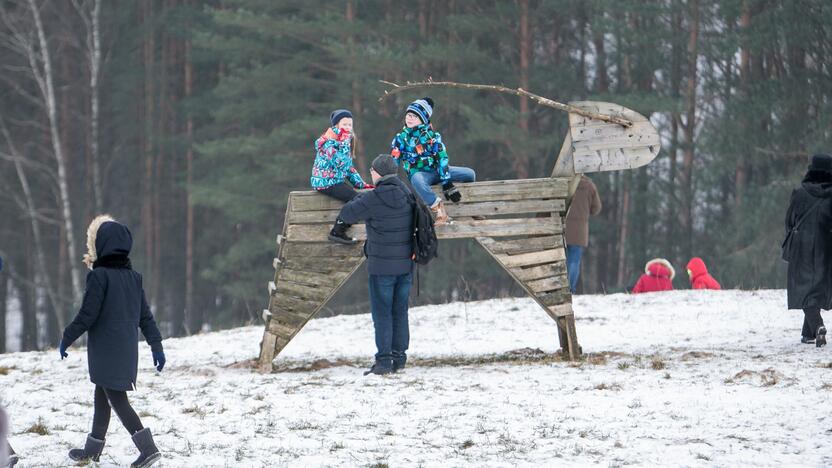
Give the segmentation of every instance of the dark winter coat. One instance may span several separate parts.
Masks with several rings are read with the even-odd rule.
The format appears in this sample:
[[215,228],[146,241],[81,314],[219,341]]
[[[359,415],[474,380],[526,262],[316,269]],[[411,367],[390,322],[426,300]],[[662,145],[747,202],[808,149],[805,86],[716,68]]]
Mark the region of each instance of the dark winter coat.
[[672,267],[665,259],[654,259],[646,263],[645,273],[639,279],[631,293],[641,293],[673,290],[672,281],[674,274]]
[[364,220],[366,224],[367,239],[363,251],[368,259],[368,273],[374,275],[401,275],[410,272],[413,266],[412,255],[413,209],[409,197],[409,190],[395,174],[380,178],[375,188],[371,191],[362,193],[349,202],[341,209],[340,216],[345,223],[353,224]]
[[592,181],[586,176],[582,176],[571,202],[565,221],[565,237],[567,245],[577,245],[585,247],[588,245],[589,231],[589,216],[599,214],[602,208],[602,204],[596,187]]
[[690,275],[691,289],[698,289],[721,290],[721,285],[709,274],[706,266],[703,260],[698,257],[694,257],[689,262],[686,267]]
[[132,236],[126,226],[116,222],[105,222],[98,229],[95,240],[97,260],[86,278],[86,288],[81,307],[76,317],[66,328],[63,335],[63,341],[67,347],[81,336],[84,332],[88,333],[88,357],[90,380],[95,384],[108,389],[127,391],[135,388],[138,356],[138,328],[154,352],[162,350],[161,336],[144,294],[141,275],[131,269],[128,257],[132,244]]
[[791,229],[816,201],[821,200],[799,227],[793,234],[789,256],[787,287],[788,309],[818,308],[826,310],[832,309],[832,175],[826,172],[808,171],[800,188],[793,191],[790,205],[787,211],[785,222],[787,230]]

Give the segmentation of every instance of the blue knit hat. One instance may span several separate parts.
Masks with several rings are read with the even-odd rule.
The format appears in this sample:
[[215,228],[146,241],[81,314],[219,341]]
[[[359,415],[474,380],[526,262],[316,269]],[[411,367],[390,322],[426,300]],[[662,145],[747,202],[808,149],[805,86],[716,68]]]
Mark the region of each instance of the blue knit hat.
[[419,117],[423,124],[429,123],[433,112],[434,101],[429,97],[424,97],[417,100],[408,105],[406,112],[411,112]]
[[349,110],[345,109],[338,109],[333,111],[330,116],[331,126],[337,126],[340,120],[344,118],[353,118],[352,114]]

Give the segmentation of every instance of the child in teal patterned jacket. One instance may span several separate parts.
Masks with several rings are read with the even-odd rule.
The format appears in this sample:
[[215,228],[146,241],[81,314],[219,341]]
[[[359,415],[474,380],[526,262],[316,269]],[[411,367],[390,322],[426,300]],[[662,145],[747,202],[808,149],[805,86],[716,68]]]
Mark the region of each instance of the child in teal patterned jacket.
[[[332,112],[330,118],[331,127],[326,130],[315,142],[316,156],[310,181],[313,188],[323,194],[344,202],[352,200],[358,193],[355,189],[372,188],[372,185],[365,183],[353,164],[353,151],[354,137],[352,132],[353,122],[352,114],[347,109],[339,109]],[[328,236],[331,241],[346,244],[354,244],[357,240],[347,236],[346,232],[350,226],[338,218]]]
[[405,127],[393,138],[391,154],[408,175],[415,190],[434,213],[436,225],[446,224],[449,219],[442,200],[433,193],[430,186],[441,183],[444,195],[447,200],[457,203],[463,198],[452,182],[473,182],[477,179],[474,170],[466,167],[450,166],[447,152],[440,133],[434,130],[430,121],[434,104],[431,98],[425,97],[415,101],[408,105],[405,116]]

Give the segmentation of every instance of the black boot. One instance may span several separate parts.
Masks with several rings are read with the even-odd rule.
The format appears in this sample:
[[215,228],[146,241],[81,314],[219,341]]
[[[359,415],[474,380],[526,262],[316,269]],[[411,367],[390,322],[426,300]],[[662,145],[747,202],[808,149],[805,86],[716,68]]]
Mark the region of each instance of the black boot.
[[348,236],[347,231],[351,226],[350,224],[346,224],[339,216],[336,221],[328,236],[328,238],[330,241],[342,244],[351,245],[357,243],[357,239]]
[[18,455],[9,447],[10,454],[9,454],[7,463],[6,468],[13,468],[19,461],[20,460]]
[[821,347],[826,345],[827,344],[826,337],[826,330],[825,326],[821,325],[818,329],[815,342],[816,343],[816,347]]
[[801,343],[804,344],[813,344],[815,343],[815,339],[811,337],[803,336],[801,336]]
[[393,361],[392,365],[394,373],[404,369],[406,365],[407,355],[403,352],[393,351]]
[[382,375],[389,374],[394,372],[392,362],[388,362],[383,364],[377,361],[371,368],[370,370],[364,372],[365,376],[372,374],[378,375]]
[[145,468],[150,466],[161,459],[161,455],[154,442],[149,428],[145,428],[133,434],[132,438],[134,443],[140,452],[140,456],[129,466],[132,468]]
[[69,456],[72,460],[77,462],[88,461],[98,462],[106,441],[97,439],[88,434],[88,436],[83,449],[73,449],[69,451]]

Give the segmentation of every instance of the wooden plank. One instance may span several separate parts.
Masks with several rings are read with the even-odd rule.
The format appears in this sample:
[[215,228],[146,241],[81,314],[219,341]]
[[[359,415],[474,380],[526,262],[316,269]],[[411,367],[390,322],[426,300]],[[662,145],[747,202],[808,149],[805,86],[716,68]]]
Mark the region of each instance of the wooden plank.
[[323,301],[328,295],[329,291],[325,290],[325,288],[315,287],[283,280],[277,283],[277,292],[286,295],[310,301],[319,302]]
[[[461,183],[455,184],[466,203],[506,200],[548,199],[566,198],[568,191],[568,180],[559,178],[538,178],[536,179],[522,179]],[[340,210],[344,203],[313,191],[297,191],[289,193],[291,212]],[[433,186],[434,191],[441,196],[441,185]]]
[[335,271],[327,273],[314,272],[284,268],[280,271],[278,284],[282,281],[289,281],[295,283],[324,288],[333,288],[337,285],[348,275],[348,271]]
[[277,317],[284,313],[289,312],[301,315],[307,315],[315,311],[321,304],[317,301],[311,301],[305,300],[279,293],[276,293],[271,297],[269,309],[272,313],[272,318]]
[[556,290],[568,286],[568,279],[566,275],[559,275],[527,282],[526,283],[528,287],[537,294]]
[[563,246],[563,236],[557,235],[555,236],[549,236],[527,237],[516,239],[501,239],[499,240],[485,237],[478,240],[494,254],[507,254],[512,255],[534,251],[552,249]]
[[558,305],[566,303],[571,302],[571,293],[569,288],[566,288],[558,290],[538,295],[538,299],[547,307]]
[[640,147],[658,145],[660,144],[659,135],[649,122],[639,122],[629,128],[625,128],[616,124],[611,124],[600,126],[589,126],[583,125],[573,126],[571,130],[573,147],[589,146],[589,147],[597,145],[619,147]]
[[322,273],[327,273],[337,271],[349,271],[363,263],[364,257],[335,257],[322,259],[321,257],[307,257],[297,256],[284,259],[283,264],[284,268],[302,271],[308,271]]
[[574,152],[575,166],[576,172],[584,173],[619,170],[632,169],[645,165],[654,159],[658,151],[658,147],[641,147],[639,148],[582,149],[576,148]]
[[341,257],[363,257],[363,244],[359,243],[351,245],[336,244],[327,240],[327,241],[319,243],[311,243],[287,242],[283,248],[283,258],[300,257],[322,257],[326,258]]
[[[469,202],[465,200],[456,204],[447,202],[445,206],[451,217],[462,217],[519,214],[561,212],[565,211],[566,204],[564,199],[550,199],[546,200],[534,199],[532,200],[509,200],[482,202]],[[295,211],[290,213],[288,220],[290,224],[333,224],[340,212],[339,210],[327,210],[325,211]]]
[[572,153],[572,144],[571,131],[567,133],[555,163],[551,176],[554,177],[563,177],[570,178],[575,176],[574,165],[574,161]]
[[269,331],[274,334],[280,336],[287,337],[291,337],[298,331],[298,327],[292,326],[285,324],[281,323],[277,320],[272,320],[269,325]]
[[269,332],[266,326],[261,344],[261,350],[258,369],[261,373],[271,372],[272,368],[272,362],[275,356],[276,344],[277,337],[273,333]]
[[507,268],[536,265],[560,261],[565,259],[565,253],[563,248],[556,248],[554,249],[546,250],[515,255],[511,255],[501,254],[497,255],[498,260]]
[[566,273],[566,265],[565,261],[559,261],[561,262],[552,263],[526,268],[519,267],[511,268],[511,271],[518,280],[524,281],[528,281],[540,279],[558,275],[562,275]]
[[558,317],[563,317],[570,316],[574,315],[573,309],[571,303],[566,303],[547,307],[553,316]]
[[[457,220],[452,223],[441,226],[436,229],[437,235],[440,239],[451,239],[481,237],[498,237],[528,235],[554,235],[562,232],[562,228],[560,218],[523,218],[501,219],[475,220],[469,219]],[[292,242],[322,242],[326,240],[330,227],[323,225],[289,225],[288,230],[288,239]],[[348,234],[360,240],[366,240],[365,226],[352,226]]]

